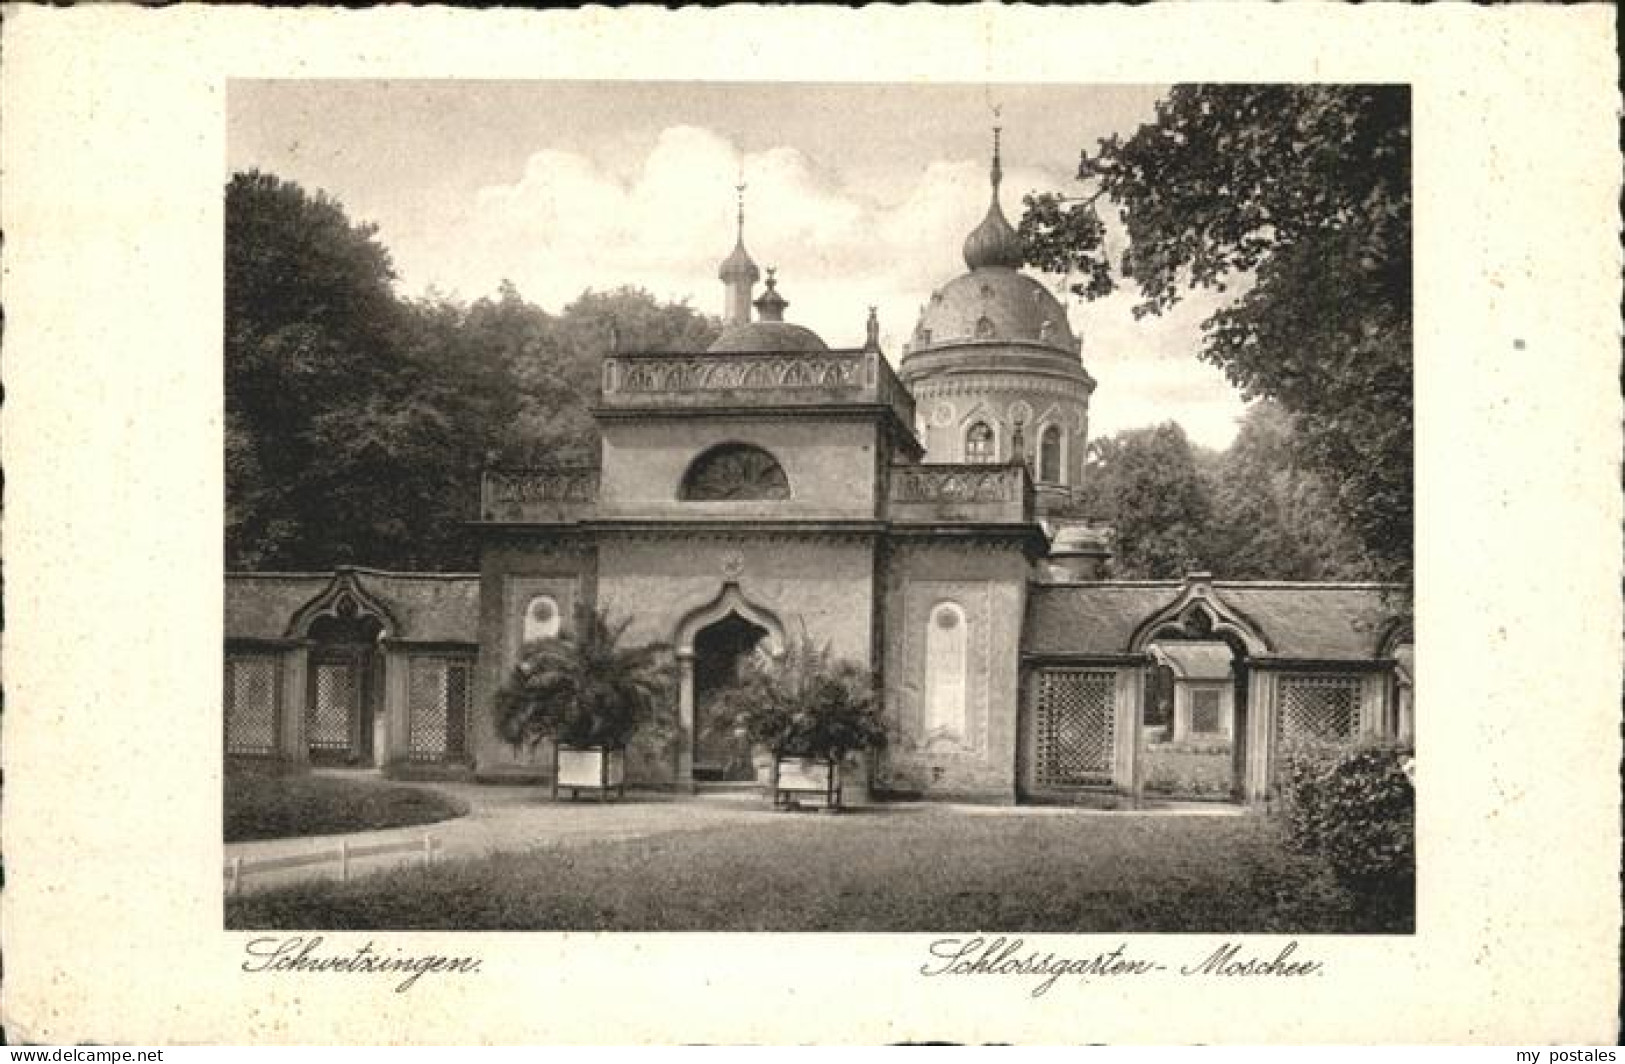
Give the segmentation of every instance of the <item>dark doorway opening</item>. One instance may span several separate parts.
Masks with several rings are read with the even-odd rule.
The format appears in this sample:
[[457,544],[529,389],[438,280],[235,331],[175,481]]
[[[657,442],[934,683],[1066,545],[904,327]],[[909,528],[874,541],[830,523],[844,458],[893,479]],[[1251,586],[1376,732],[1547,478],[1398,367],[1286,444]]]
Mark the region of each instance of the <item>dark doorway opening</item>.
[[767,634],[766,630],[735,613],[731,614],[696,633],[694,644],[694,687],[695,729],[693,777],[697,782],[743,782],[756,779],[749,739],[732,733],[715,719],[713,708],[718,693],[738,681],[742,663]]

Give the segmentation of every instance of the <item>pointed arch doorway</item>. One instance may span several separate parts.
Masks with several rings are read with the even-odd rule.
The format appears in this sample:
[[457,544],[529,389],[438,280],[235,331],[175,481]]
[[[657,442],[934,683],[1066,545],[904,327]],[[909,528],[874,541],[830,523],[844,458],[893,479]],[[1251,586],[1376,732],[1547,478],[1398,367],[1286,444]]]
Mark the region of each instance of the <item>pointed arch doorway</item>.
[[694,712],[695,716],[693,774],[694,782],[746,782],[755,779],[751,745],[747,739],[731,733],[717,718],[715,711],[717,696],[738,680],[742,665],[767,636],[767,630],[735,612],[696,632],[693,659]]
[[737,679],[744,660],[759,649],[777,655],[783,648],[783,628],[775,614],[746,599],[736,583],[728,583],[713,601],[689,613],[679,624],[674,642],[679,666],[679,713],[681,734],[678,745],[676,773],[678,789],[691,791],[697,783],[753,782],[755,774],[750,743],[715,726],[714,706],[716,695]]
[[1131,638],[1130,649],[1177,668],[1189,680],[1204,672],[1199,684],[1186,683],[1187,691],[1175,693],[1166,732],[1155,743],[1142,706],[1137,722],[1137,754],[1146,791],[1152,797],[1195,798],[1242,802],[1248,799],[1250,778],[1257,775],[1266,752],[1256,747],[1250,722],[1255,706],[1254,657],[1270,653],[1270,643],[1249,620],[1223,602],[1212,586],[1209,574],[1189,575],[1186,587],[1174,602],[1140,624]]

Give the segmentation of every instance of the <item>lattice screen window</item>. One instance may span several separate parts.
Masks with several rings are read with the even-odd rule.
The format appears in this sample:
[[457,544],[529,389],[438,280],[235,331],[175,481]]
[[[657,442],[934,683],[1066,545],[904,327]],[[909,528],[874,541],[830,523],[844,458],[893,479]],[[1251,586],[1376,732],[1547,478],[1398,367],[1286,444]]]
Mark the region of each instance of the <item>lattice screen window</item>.
[[1108,785],[1112,782],[1114,759],[1114,717],[1115,673],[1109,670],[1049,669],[1040,674],[1036,725],[1035,776],[1039,786],[1075,786]]
[[471,698],[472,662],[466,658],[424,655],[411,657],[409,664],[408,694],[409,726],[409,759],[420,762],[461,760],[466,754],[466,730]]
[[358,706],[358,678],[354,666],[348,662],[313,662],[315,677],[315,696],[309,707],[306,725],[308,745],[312,751],[352,754],[352,729]]
[[1221,705],[1221,691],[1210,688],[1204,689],[1198,688],[1191,691],[1191,730],[1193,734],[1216,734],[1222,732]]
[[1282,746],[1345,744],[1356,738],[1359,731],[1361,681],[1359,677],[1337,676],[1288,676],[1280,678],[1278,690],[1278,736]]
[[228,754],[265,756],[276,754],[280,695],[280,660],[275,654],[232,654],[225,659],[224,688],[225,750]]

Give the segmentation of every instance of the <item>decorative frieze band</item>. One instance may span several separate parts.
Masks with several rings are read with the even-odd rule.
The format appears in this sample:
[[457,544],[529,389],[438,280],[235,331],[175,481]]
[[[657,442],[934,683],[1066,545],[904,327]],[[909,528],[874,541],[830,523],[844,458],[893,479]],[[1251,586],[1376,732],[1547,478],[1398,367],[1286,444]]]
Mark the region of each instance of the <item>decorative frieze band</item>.
[[548,502],[591,502],[597,500],[599,473],[597,469],[537,469],[533,470],[487,471],[484,479],[486,502],[494,505]]
[[913,383],[911,388],[916,400],[941,397],[1000,394],[1016,395],[1039,394],[1063,396],[1086,402],[1090,391],[1083,383],[1013,375],[1009,377],[953,377],[919,380]]
[[859,389],[867,386],[864,355],[755,356],[728,354],[711,357],[695,356],[606,360],[605,394],[659,394],[749,390],[814,388],[819,389],[842,388]]

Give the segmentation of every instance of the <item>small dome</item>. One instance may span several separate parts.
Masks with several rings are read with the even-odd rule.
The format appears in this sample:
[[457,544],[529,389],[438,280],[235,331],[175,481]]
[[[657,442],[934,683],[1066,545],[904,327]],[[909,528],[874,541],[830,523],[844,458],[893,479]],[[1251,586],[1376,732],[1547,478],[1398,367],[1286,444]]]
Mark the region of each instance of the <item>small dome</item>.
[[784,310],[789,306],[788,302],[776,289],[775,267],[769,267],[767,273],[766,292],[753,303],[758,312],[758,321],[766,323],[782,323]]
[[967,236],[963,246],[963,256],[967,266],[973,270],[988,267],[1020,268],[1024,261],[1023,248],[1018,234],[1005,217],[995,194],[985,219]]
[[921,313],[909,351],[914,352],[972,342],[1029,342],[1076,355],[1080,346],[1072,332],[1063,305],[1043,284],[1009,266],[982,266],[952,280],[935,292]]
[[812,330],[791,323],[768,321],[758,321],[729,326],[707,350],[712,353],[727,352],[821,352],[829,350],[827,346]]

